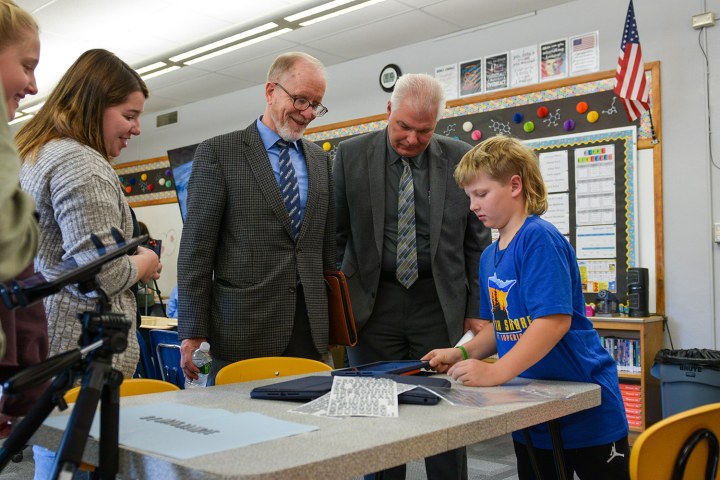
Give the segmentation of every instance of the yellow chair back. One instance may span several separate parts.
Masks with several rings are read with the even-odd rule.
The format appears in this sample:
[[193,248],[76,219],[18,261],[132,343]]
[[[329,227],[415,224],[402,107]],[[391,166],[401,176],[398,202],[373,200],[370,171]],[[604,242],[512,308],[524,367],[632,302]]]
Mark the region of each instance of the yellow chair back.
[[[122,397],[171,391],[180,390],[180,388],[170,383],[152,379],[139,379],[125,379],[120,387],[120,396]],[[80,387],[76,387],[67,391],[64,398],[67,403],[72,403],[76,402],[79,393]]]
[[[674,478],[673,473],[682,451],[691,438],[699,432],[707,429],[713,433],[704,432],[709,436],[720,437],[720,402],[695,408],[669,417],[653,425],[644,431],[637,439],[632,447],[630,458],[630,474],[631,480],[661,480]],[[704,437],[697,444],[690,454],[682,479],[706,479],[706,467],[711,459],[709,458],[711,441]],[[715,479],[720,478],[716,473]],[[716,439],[714,445],[718,445]]]
[[219,385],[251,381],[309,373],[328,371],[333,369],[326,364],[318,361],[303,358],[289,357],[262,357],[235,362],[221,369],[218,373],[215,380],[215,385]]

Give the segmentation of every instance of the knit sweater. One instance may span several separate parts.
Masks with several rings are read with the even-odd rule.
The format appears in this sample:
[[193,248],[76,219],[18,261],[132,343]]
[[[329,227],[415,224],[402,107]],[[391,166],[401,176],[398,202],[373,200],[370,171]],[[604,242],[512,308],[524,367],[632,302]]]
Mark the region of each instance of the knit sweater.
[[[49,268],[72,258],[81,266],[98,256],[89,235],[94,234],[106,245],[114,245],[111,228],[119,229],[126,240],[132,237],[133,224],[129,206],[113,168],[98,152],[73,140],[63,139],[50,142],[39,149],[35,163],[24,162],[20,175],[21,187],[34,197],[39,215],[40,245],[34,268],[49,277]],[[113,356],[113,366],[122,372],[125,378],[131,378],[136,368],[139,357],[139,348],[135,331],[136,303],[134,295],[127,289],[136,282],[138,272],[136,264],[126,255],[105,264],[97,278],[110,297],[113,312],[125,314],[132,324],[128,337],[128,346],[124,353]],[[44,298],[44,304],[48,320],[48,330],[51,356],[77,347],[83,327],[77,318],[78,313],[95,310],[98,302],[97,292],[82,294],[75,285],[69,285],[57,294]]]

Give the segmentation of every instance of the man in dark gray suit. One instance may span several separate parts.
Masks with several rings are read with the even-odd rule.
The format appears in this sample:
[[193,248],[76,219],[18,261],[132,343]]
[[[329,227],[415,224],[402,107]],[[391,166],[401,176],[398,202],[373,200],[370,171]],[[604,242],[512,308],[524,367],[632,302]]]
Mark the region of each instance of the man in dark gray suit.
[[320,360],[328,346],[328,302],[323,270],[334,270],[336,255],[335,234],[336,220],[330,157],[320,147],[301,138],[307,124],[328,110],[321,104],[325,89],[325,69],[317,59],[303,53],[290,53],[279,56],[269,70],[265,91],[267,106],[264,114],[245,129],[206,140],[196,150],[188,186],[187,215],[183,230],[178,261],[178,324],[183,370],[186,377],[196,379],[198,370],[191,362],[191,354],[204,340],[210,343],[213,362],[207,384],[213,385],[216,372],[232,362],[263,356],[293,356]]
[[[441,84],[427,74],[402,75],[387,106],[388,127],[384,130],[360,136],[339,144],[333,168],[338,225],[337,232],[338,264],[347,277],[354,317],[359,332],[358,345],[347,350],[351,366],[382,360],[419,359],[433,348],[453,346],[469,328],[476,332],[485,324],[479,318],[479,261],[481,252],[490,242],[490,233],[469,209],[469,198],[455,183],[453,172],[462,157],[471,147],[466,143],[433,133],[445,107],[445,93]],[[466,452],[464,448],[425,459],[429,479],[467,478]],[[385,478],[405,478],[405,466],[385,472]]]

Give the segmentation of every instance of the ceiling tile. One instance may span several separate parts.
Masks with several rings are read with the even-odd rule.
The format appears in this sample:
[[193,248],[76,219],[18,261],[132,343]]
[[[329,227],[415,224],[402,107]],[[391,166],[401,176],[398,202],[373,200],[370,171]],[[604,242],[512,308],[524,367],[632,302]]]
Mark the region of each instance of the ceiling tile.
[[359,58],[439,36],[458,30],[458,27],[416,10],[389,19],[385,19],[363,27],[333,35],[308,43],[308,46],[333,54],[339,55],[343,54],[352,58]]
[[504,0],[500,2],[493,0],[446,0],[445,2],[434,4],[424,7],[423,11],[438,18],[454,24],[460,25],[464,28],[469,28],[486,24],[530,12],[566,3],[573,0],[536,0],[532,2],[525,0]]
[[245,61],[272,53],[294,48],[298,44],[284,40],[280,37],[276,37],[218,56],[193,65],[209,71],[216,71]]
[[184,67],[177,70],[155,77],[145,80],[146,84],[150,90],[151,94],[152,94],[154,90],[182,82],[186,81],[192,78],[209,73],[209,72],[193,67]]
[[[258,84],[262,84],[266,81],[268,69],[278,54],[274,53],[269,55],[264,56],[217,71],[220,73],[243,79]],[[292,50],[306,53],[313,56],[322,62],[327,67],[347,60],[345,58],[320,51],[316,49],[301,45]]]
[[163,8],[167,7],[168,3],[149,0],[124,0],[116,6],[109,8],[105,2],[94,0],[58,0],[44,8],[34,15],[39,24],[42,31],[66,35],[87,40],[92,40],[98,37],[109,39],[127,38],[127,34],[143,15],[150,15]]
[[198,101],[254,86],[254,84],[243,80],[214,73],[210,73],[196,77],[180,83],[157,89],[154,91],[158,96],[163,98],[180,100],[189,103]]
[[234,22],[218,19],[201,12],[189,11],[174,5],[168,8],[149,13],[144,13],[134,24],[130,34],[140,36],[149,35],[169,41],[175,42],[179,45],[183,44],[190,39],[197,39],[209,36],[233,26]]
[[382,3],[374,5],[343,15],[321,22],[297,29],[284,35],[283,38],[300,43],[304,43],[330,35],[344,31],[391,16],[406,12],[412,10],[412,8],[393,0],[389,0]]
[[[222,0],[212,0],[211,8],[208,8],[208,2],[199,2],[196,0],[175,0],[174,4],[185,9],[190,12],[195,12],[199,13],[226,21],[239,24],[249,22],[258,17],[264,17],[272,14],[272,12],[282,11],[292,5],[301,5],[308,0],[264,0],[260,1]],[[300,12],[303,7],[299,7]]]
[[410,6],[414,8],[421,8],[433,4],[437,4],[443,2],[447,0],[395,0],[406,5]]
[[155,96],[151,90],[150,97],[146,101],[143,116],[144,117],[150,116],[166,110],[170,110],[181,106],[188,103],[183,101]]

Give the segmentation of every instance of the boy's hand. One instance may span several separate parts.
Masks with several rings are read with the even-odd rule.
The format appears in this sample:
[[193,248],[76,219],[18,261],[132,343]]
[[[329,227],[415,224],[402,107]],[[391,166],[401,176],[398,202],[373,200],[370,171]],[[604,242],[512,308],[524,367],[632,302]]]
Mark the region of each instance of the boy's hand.
[[498,382],[493,379],[493,364],[487,363],[480,360],[470,359],[455,364],[449,369],[448,374],[456,380],[461,381],[466,386],[491,386],[498,385]]
[[429,360],[429,366],[438,372],[442,373],[448,371],[449,368],[456,363],[463,360],[463,354],[461,350],[457,348],[447,348],[445,349],[435,349],[424,356],[421,360]]

